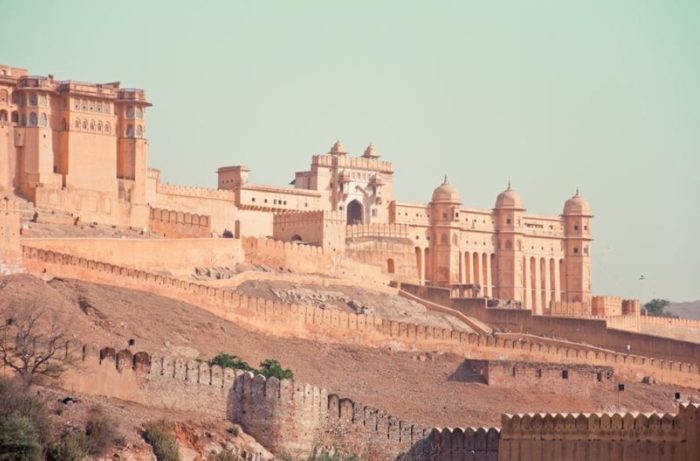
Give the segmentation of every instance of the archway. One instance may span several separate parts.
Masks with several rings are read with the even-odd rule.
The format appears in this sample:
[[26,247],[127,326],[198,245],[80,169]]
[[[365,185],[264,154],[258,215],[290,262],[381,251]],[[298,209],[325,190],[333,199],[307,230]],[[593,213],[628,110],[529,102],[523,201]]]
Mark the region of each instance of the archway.
[[299,242],[297,243],[303,242],[303,240],[301,236],[297,234],[296,234],[292,236],[291,241],[292,242]]
[[357,200],[352,200],[347,206],[347,225],[363,224],[363,211],[362,204]]
[[391,258],[390,257],[387,261],[387,270],[389,274],[394,274],[395,272],[395,264],[393,259]]

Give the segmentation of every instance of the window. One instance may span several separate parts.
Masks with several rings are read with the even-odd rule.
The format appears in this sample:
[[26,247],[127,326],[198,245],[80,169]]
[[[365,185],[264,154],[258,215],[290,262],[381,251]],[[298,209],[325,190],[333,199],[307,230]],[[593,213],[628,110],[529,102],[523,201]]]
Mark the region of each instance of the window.
[[133,106],[129,106],[126,111],[126,117],[129,118],[134,118],[134,108]]
[[542,370],[543,369],[540,368],[536,369],[535,374],[537,378],[541,378],[542,376]]
[[512,245],[510,241],[511,240],[506,240],[505,245],[505,249],[508,250],[512,249]]
[[80,129],[80,127],[81,123],[79,119],[76,119],[75,122],[75,129]]
[[46,107],[48,104],[48,100],[46,95],[42,94],[43,95],[39,95],[39,105],[42,107]]
[[88,123],[87,120],[83,120],[82,125],[82,129],[86,131],[87,131],[88,127]]
[[13,104],[19,105],[21,101],[20,94],[17,92],[13,92],[11,98]]
[[4,110],[0,110],[0,122],[2,122],[3,123],[8,121],[8,115],[6,111]]
[[17,111],[13,111],[11,114],[11,122],[16,124],[19,123],[19,115]]
[[587,255],[589,254],[589,249],[586,245],[586,247],[584,247],[584,254]]
[[602,373],[600,372],[598,372],[596,376],[597,381],[600,382],[602,381]]
[[574,230],[577,231],[578,231],[578,225],[574,225]]
[[111,127],[109,123],[106,123],[105,126],[105,132],[109,134],[111,131]]
[[126,130],[126,137],[131,138],[135,137],[134,136],[134,126],[130,124],[128,124]]
[[511,219],[509,218],[506,219],[506,224],[511,224]]
[[98,132],[102,132],[103,128],[103,125],[101,121],[99,121],[97,125],[97,128]]
[[91,111],[95,111],[95,105],[93,101],[90,101],[89,106],[89,110]]
[[6,90],[0,90],[0,103],[7,103],[8,99],[8,91]]
[[136,116],[138,119],[142,119],[143,117],[143,112],[142,108],[138,107],[137,109],[136,107]]
[[29,97],[29,105],[32,106],[36,106],[38,105],[38,101],[37,96],[36,94],[31,94]]
[[95,121],[93,119],[90,123],[90,131],[95,131],[96,127]]
[[575,254],[578,254],[579,250],[576,246],[573,250],[574,255]]
[[40,116],[40,118],[39,123],[40,127],[47,127],[48,125],[48,118],[46,113],[42,113]]
[[81,109],[82,111],[86,111],[87,109],[87,104],[85,100],[81,100]]
[[138,125],[136,131],[136,136],[139,138],[143,137],[143,127],[140,125]]
[[568,380],[569,376],[568,370],[563,370],[561,375],[562,377],[562,379]]
[[377,215],[377,209],[375,208],[373,208],[371,212],[373,217],[376,217]]
[[447,234],[443,233],[441,236],[440,243],[445,244],[449,243],[448,242],[448,239]]
[[31,127],[35,127],[37,124],[37,115],[35,112],[31,112],[29,116],[29,126]]

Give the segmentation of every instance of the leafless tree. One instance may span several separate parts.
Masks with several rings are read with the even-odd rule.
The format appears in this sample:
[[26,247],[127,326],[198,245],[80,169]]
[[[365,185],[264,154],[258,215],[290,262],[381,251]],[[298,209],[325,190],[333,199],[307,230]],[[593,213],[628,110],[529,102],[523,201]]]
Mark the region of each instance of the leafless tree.
[[34,308],[22,310],[11,307],[0,308],[0,358],[3,368],[3,373],[7,369],[15,372],[27,387],[43,377],[56,378],[64,372],[67,366],[74,362],[73,358],[66,354],[66,344],[68,340],[65,332],[55,319],[49,319],[47,314],[43,310]]

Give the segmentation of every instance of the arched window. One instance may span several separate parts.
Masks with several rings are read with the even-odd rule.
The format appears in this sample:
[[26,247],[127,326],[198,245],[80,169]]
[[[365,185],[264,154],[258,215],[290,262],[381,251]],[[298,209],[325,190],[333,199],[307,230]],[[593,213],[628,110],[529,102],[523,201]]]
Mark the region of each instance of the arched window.
[[80,129],[81,124],[80,119],[76,119],[74,125],[75,129]]
[[24,113],[20,115],[19,124],[21,126],[26,126],[27,124],[27,117]]
[[0,103],[7,103],[8,101],[8,91],[3,89],[4,90],[0,90]]
[[505,249],[508,250],[512,249],[512,245],[510,241],[511,240],[506,240],[505,245]]
[[42,94],[40,95],[39,96],[39,104],[41,107],[45,107],[48,105],[47,102],[48,100],[46,95]]
[[97,130],[98,132],[102,132],[103,128],[103,125],[101,121],[99,121],[97,126]]
[[96,104],[96,108],[97,112],[102,112],[103,108],[103,104],[102,103],[98,101]]
[[138,125],[136,129],[136,137],[140,138],[143,137],[143,129],[141,125]]
[[11,99],[13,104],[19,105],[21,100],[20,95],[20,93],[16,92],[16,91],[12,93]]
[[35,112],[31,112],[29,116],[29,126],[31,127],[35,127],[37,124],[37,115]]
[[88,127],[88,121],[86,120],[85,119],[82,123],[82,129],[86,131],[87,131]]
[[95,131],[96,125],[94,120],[93,119],[90,123],[90,129],[91,131]]
[[79,101],[78,99],[74,99],[73,102],[73,106],[74,110],[79,110],[80,106]]
[[457,235],[455,233],[452,237],[452,243],[453,245],[457,245],[458,241],[457,239]]
[[37,106],[38,101],[37,99],[37,95],[35,94],[30,94],[29,97],[29,105],[32,106]]
[[105,126],[105,132],[109,134],[111,131],[111,127],[109,123],[106,123]]
[[11,114],[11,122],[17,124],[19,123],[19,115],[17,111],[13,111]]
[[46,113],[41,113],[39,121],[39,126],[43,128],[47,127],[48,125],[48,118]]
[[7,111],[3,110],[0,110],[0,123],[4,123],[8,121],[8,116]]
[[134,126],[130,124],[128,124],[126,130],[126,137],[131,138],[135,137],[134,136]]
[[87,101],[85,100],[81,100],[81,109],[82,111],[86,111],[87,109]]
[[448,242],[448,237],[446,233],[442,233],[441,236],[440,243],[445,244],[449,243]]
[[143,117],[143,112],[142,108],[138,107],[136,109],[136,116],[138,119],[142,119]]
[[129,106],[126,111],[126,117],[129,118],[134,118],[134,108],[133,106]]
[[68,123],[66,119],[64,117],[62,120],[62,128],[64,131],[68,130]]

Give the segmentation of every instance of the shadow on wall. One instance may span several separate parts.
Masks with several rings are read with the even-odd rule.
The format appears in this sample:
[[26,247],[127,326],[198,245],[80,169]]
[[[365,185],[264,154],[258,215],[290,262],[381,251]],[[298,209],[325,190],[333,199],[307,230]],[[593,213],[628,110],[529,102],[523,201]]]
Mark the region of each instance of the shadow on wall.
[[468,362],[464,361],[457,368],[449,377],[448,380],[454,382],[475,383],[487,385],[487,381],[486,377],[472,369],[472,366]]

